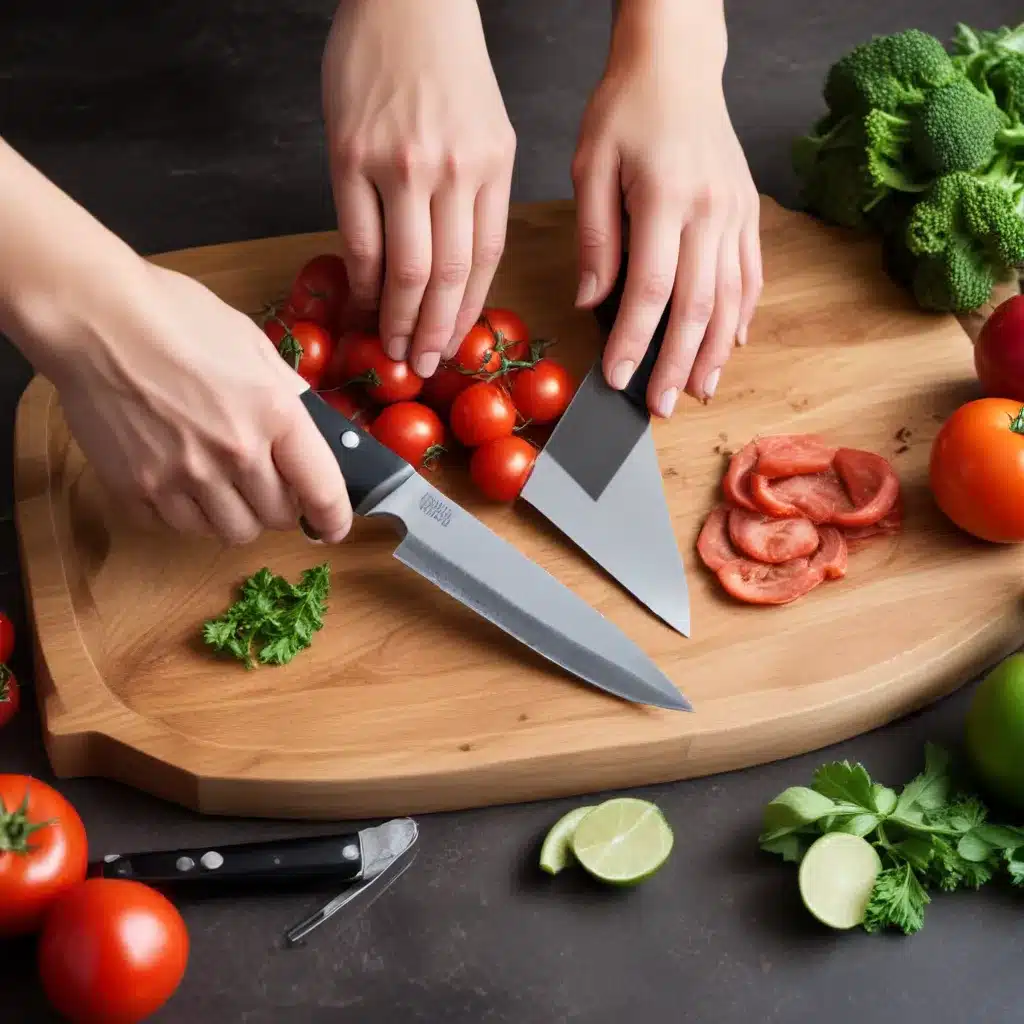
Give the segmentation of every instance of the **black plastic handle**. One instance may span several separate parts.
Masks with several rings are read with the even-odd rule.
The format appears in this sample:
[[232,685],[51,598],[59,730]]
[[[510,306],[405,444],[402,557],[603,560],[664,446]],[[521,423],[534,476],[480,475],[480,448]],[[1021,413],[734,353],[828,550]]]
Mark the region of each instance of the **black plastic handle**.
[[365,514],[416,470],[412,466],[346,417],[311,390],[302,393],[301,400],[335,456],[344,476],[353,510],[360,515]]
[[[640,410],[647,412],[647,391],[652,373],[662,347],[671,309],[670,300],[655,330],[644,355],[635,370],[628,384],[622,392],[629,401]],[[594,309],[594,314],[607,341],[619,312],[627,278],[629,254],[628,249],[628,219],[624,217],[622,231],[623,249],[618,276],[610,294]]]
[[89,874],[100,877],[130,879],[153,885],[209,884],[219,882],[243,883],[276,881],[284,883],[305,879],[329,877],[343,881],[355,880],[362,871],[362,855],[358,834],[346,834],[338,836],[312,837],[155,852],[112,857],[93,865]]

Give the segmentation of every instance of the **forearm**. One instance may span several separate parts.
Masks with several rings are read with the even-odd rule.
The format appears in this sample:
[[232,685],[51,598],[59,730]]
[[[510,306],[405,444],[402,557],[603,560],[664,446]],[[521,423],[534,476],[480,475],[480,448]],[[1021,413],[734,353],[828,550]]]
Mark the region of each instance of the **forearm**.
[[710,81],[720,83],[727,53],[727,34],[723,0],[613,0],[613,30],[608,62],[610,69],[622,61],[665,59],[685,63],[695,82]]
[[71,358],[81,338],[96,334],[101,319],[117,294],[129,294],[144,264],[132,250],[0,139],[0,328],[39,371],[50,377],[64,359]]

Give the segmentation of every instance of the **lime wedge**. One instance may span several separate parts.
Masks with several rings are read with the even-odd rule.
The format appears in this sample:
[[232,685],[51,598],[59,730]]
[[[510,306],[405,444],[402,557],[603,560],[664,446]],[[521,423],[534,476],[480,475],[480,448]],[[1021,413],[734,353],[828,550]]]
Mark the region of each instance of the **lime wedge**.
[[592,809],[592,804],[576,808],[563,815],[552,827],[546,836],[541,848],[540,859],[540,868],[550,874],[555,875],[575,860],[570,844],[577,826]]
[[799,865],[798,880],[800,894],[806,908],[819,922],[836,929],[848,929],[861,924],[877,877],[882,867],[880,859],[874,847],[863,838],[851,834],[835,832],[823,835],[810,846]]
[[578,824],[572,836],[571,847],[579,863],[594,877],[614,885],[633,885],[650,877],[666,862],[673,845],[673,833],[659,808],[650,802],[634,798],[613,798],[592,809]]

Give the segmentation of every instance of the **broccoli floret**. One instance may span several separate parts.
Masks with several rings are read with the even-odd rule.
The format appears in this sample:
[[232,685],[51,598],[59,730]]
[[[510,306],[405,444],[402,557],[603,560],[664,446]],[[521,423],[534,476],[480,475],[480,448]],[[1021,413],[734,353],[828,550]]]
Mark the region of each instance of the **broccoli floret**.
[[869,179],[875,185],[903,192],[917,192],[925,190],[931,183],[933,175],[920,169],[911,145],[911,125],[908,120],[881,110],[873,110],[863,120],[863,127],[865,151],[864,158]]
[[804,179],[801,194],[806,207],[824,221],[843,227],[860,228],[866,226],[865,213],[870,210],[885,196],[886,190],[873,184],[866,173],[860,149],[840,148],[824,152],[815,162]]
[[958,79],[929,93],[922,105],[911,119],[912,144],[919,159],[937,174],[978,169],[990,162],[994,155],[1000,130],[1007,127],[1007,118],[991,99],[980,92],[966,79]]
[[828,71],[824,86],[824,98],[830,110],[841,115],[849,113],[866,114],[874,108],[894,113],[923,102],[926,92],[952,81],[957,74],[952,59],[938,39],[917,29],[902,32],[878,37],[857,46],[834,64]]
[[958,314],[974,311],[988,301],[996,282],[996,273],[970,246],[955,244],[946,249],[942,254],[920,259],[913,272],[912,291],[917,304],[925,310]]

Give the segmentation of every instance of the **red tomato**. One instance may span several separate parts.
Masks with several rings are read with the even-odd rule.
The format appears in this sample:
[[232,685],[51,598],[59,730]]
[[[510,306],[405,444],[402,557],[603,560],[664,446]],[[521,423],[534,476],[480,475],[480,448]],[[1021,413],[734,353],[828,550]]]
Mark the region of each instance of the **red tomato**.
[[35,933],[54,900],[84,880],[87,869],[87,840],[84,825],[72,805],[57,791],[39,780],[23,775],[0,775],[0,938]]
[[133,880],[93,878],[76,887],[55,903],[46,919],[38,946],[38,964],[44,990],[52,1005],[73,1024],[135,1024],[146,1020],[168,1001],[182,982],[191,949],[187,929],[177,909],[158,891]]
[[[271,320],[263,329],[275,344],[283,359],[313,388],[317,388],[331,357],[333,347],[330,336],[324,328],[312,321],[299,321],[287,329],[278,321]],[[280,334],[275,341],[274,334]]]
[[462,444],[468,447],[475,447],[500,437],[512,434],[515,426],[516,410],[508,394],[494,382],[479,381],[472,384],[458,395],[452,405],[450,416],[450,425],[454,434]]
[[20,694],[18,682],[13,673],[4,665],[0,664],[0,727],[2,727],[16,715],[20,705]]
[[443,452],[444,424],[433,410],[417,402],[407,401],[386,406],[378,415],[369,428],[374,437],[412,465],[418,468],[438,457]]
[[532,471],[537,455],[537,449],[527,440],[517,435],[508,435],[488,442],[475,449],[470,461],[471,478],[484,495],[494,501],[511,502],[517,498]]
[[435,373],[424,381],[424,385],[420,397],[421,401],[443,414],[448,412],[455,398],[473,382],[473,377],[447,365],[441,365]]
[[358,422],[365,416],[365,411],[351,394],[341,389],[332,389],[318,392],[326,402],[351,421]]
[[15,633],[13,624],[10,618],[4,613],[0,611],[0,662],[5,663],[9,661],[14,651],[15,637]]
[[574,384],[568,372],[561,364],[550,358],[542,358],[531,368],[518,371],[511,382],[511,398],[524,418],[536,424],[546,424],[554,422],[565,412],[574,394]]
[[462,370],[469,374],[492,374],[501,367],[501,352],[497,338],[483,318],[473,325],[465,336],[456,353],[450,361],[453,368]]
[[288,304],[295,312],[299,319],[312,321],[329,330],[334,330],[348,300],[349,290],[347,275],[344,263],[338,255],[325,253],[312,258],[300,270],[296,276],[289,297]]
[[998,398],[984,398],[964,404],[945,422],[934,439],[930,456],[929,483],[937,505],[950,520],[966,532],[985,541],[1009,543],[1024,541],[1024,408],[1020,401]]
[[524,360],[528,354],[530,338],[525,322],[515,313],[509,309],[488,307],[483,310],[482,317],[492,332],[497,343],[503,347],[504,354],[508,360]]
[[344,375],[346,383],[359,382],[364,388],[366,393],[377,402],[384,405],[414,399],[421,393],[424,381],[412,371],[407,362],[391,360],[384,351],[379,338],[371,335],[357,334],[347,339],[344,360]]
[[1024,295],[1016,295],[1002,302],[985,321],[974,346],[974,357],[976,370],[980,383],[988,396],[1014,399],[1024,403]]

